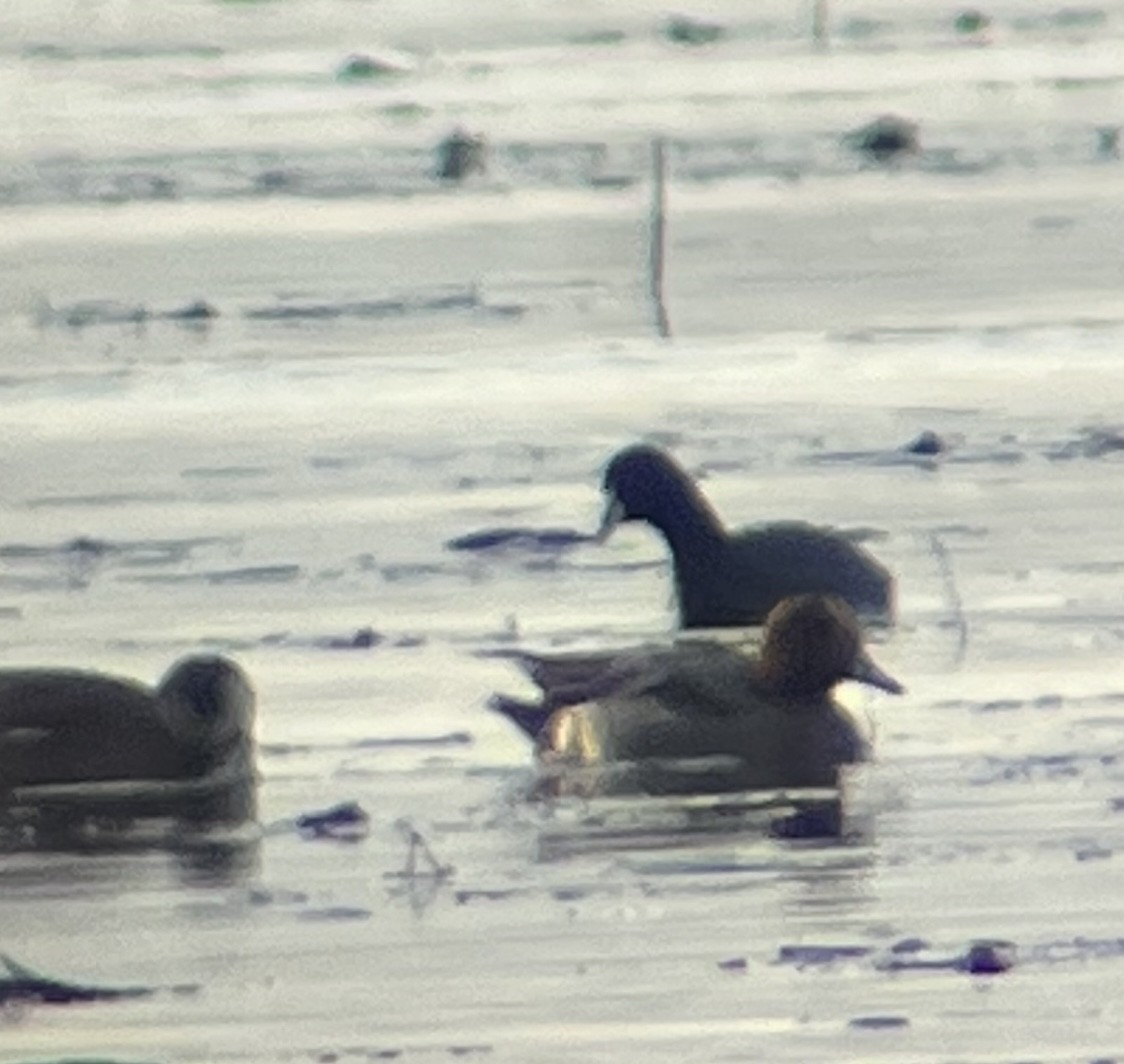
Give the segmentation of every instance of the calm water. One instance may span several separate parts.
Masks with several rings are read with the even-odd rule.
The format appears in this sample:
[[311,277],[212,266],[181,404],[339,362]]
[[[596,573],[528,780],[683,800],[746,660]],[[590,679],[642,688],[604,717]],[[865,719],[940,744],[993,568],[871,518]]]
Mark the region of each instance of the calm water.
[[[153,680],[182,652],[219,648],[241,660],[259,687],[263,837],[223,839],[192,853],[6,855],[0,868],[7,930],[0,951],[61,979],[162,988],[146,1000],[9,1011],[0,1024],[0,1062],[103,1056],[118,1061],[530,1060],[1080,1062],[1123,1060],[1124,608],[1119,418],[1123,223],[1119,168],[1097,133],[1121,115],[1124,5],[995,4],[986,42],[956,35],[953,10],[915,2],[837,4],[831,53],[812,53],[804,5],[711,3],[696,13],[727,24],[728,38],[706,49],[675,48],[658,35],[664,12],[608,3],[425,6],[394,0],[266,0],[256,3],[18,0],[0,9],[0,395],[4,399],[0,615],[4,664],[84,664]],[[845,844],[786,844],[763,837],[752,814],[732,823],[653,803],[529,806],[527,744],[483,708],[490,691],[520,685],[495,648],[603,646],[668,635],[670,587],[655,537],[631,529],[605,547],[481,556],[445,550],[452,536],[496,526],[592,528],[598,518],[597,473],[613,449],[643,436],[673,445],[732,522],[790,516],[873,530],[872,547],[900,576],[903,623],[876,654],[910,689],[901,700],[848,693],[876,722],[878,761],[851,782],[852,835]],[[675,341],[654,340],[644,285],[649,140],[671,139],[668,291]],[[921,122],[922,155],[890,170],[864,168],[839,135],[888,110]],[[495,152],[490,175],[459,189],[432,178],[433,146],[457,123],[488,134]],[[353,845],[300,839],[291,818],[348,799],[370,811],[371,836]],[[1012,942],[1017,965],[999,977],[973,976],[956,965],[981,938]],[[423,834],[451,876],[407,879],[404,818]],[[956,444],[940,467],[905,460],[898,448],[927,428]],[[386,62],[387,74],[356,83],[338,75],[353,52]],[[175,318],[199,299],[219,313],[205,324]],[[368,626],[383,638],[370,650],[337,647]],[[81,536],[109,545],[96,557],[66,548]]]

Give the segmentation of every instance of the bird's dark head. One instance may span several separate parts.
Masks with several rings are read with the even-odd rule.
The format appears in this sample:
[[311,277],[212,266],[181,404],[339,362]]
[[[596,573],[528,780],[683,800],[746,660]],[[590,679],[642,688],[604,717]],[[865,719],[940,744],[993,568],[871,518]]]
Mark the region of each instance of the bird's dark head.
[[773,685],[789,693],[816,697],[827,694],[836,683],[849,678],[897,695],[904,692],[902,685],[875,663],[863,646],[861,627],[852,609],[838,597],[813,594],[804,594],[784,599],[771,611],[766,621],[765,634],[761,657],[763,670]]
[[221,743],[227,736],[249,736],[253,727],[255,700],[253,688],[242,669],[229,659],[216,655],[195,655],[182,659],[171,667],[158,686],[157,692],[170,728],[184,740],[210,744]]
[[680,516],[707,509],[691,477],[667,452],[650,445],[635,445],[618,452],[608,464],[603,475],[602,488],[606,498],[606,507],[598,538],[605,539],[619,523],[629,521],[646,521],[668,533],[680,520]]

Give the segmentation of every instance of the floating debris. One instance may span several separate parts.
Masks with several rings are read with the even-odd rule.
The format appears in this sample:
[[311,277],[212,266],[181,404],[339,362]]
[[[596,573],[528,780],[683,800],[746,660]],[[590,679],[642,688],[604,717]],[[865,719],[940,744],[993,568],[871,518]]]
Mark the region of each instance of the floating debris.
[[973,942],[959,964],[960,970],[976,975],[992,975],[1005,973],[1014,967],[1016,958],[1016,947],[1014,943],[1003,940],[979,940]]
[[478,889],[457,890],[453,896],[457,905],[464,905],[477,900],[481,900],[490,902],[508,900],[514,897],[524,896],[530,892],[516,888],[498,889]]
[[404,75],[407,71],[403,67],[393,62],[362,53],[353,53],[346,58],[337,70],[337,78],[343,82],[367,81]]
[[342,650],[353,649],[371,649],[386,642],[387,637],[378,632],[368,625],[356,630],[351,636],[337,637],[328,637],[317,642],[317,646],[324,649]]
[[776,963],[793,965],[798,968],[813,967],[828,965],[844,960],[852,960],[869,956],[874,952],[870,947],[860,946],[821,946],[791,945],[780,947]]
[[691,46],[697,46],[715,43],[726,36],[726,29],[721,24],[685,15],[676,15],[668,19],[663,25],[662,34],[667,40],[673,43]]
[[946,453],[950,448],[950,444],[934,431],[926,429],[901,449],[906,453],[919,456],[934,457]]
[[334,839],[341,842],[356,842],[367,837],[371,829],[371,818],[358,802],[340,802],[339,804],[315,813],[305,813],[297,817],[297,830],[305,839]]
[[886,163],[904,156],[917,154],[920,150],[919,127],[917,123],[894,115],[883,115],[866,125],[845,135],[844,142],[854,150],[879,163]]
[[459,127],[439,143],[437,150],[437,161],[436,174],[441,180],[460,182],[474,173],[483,174],[487,172],[488,145],[483,135],[471,134]]
[[[397,878],[411,881],[424,879],[442,882],[452,877],[454,870],[453,866],[440,862],[424,838],[408,819],[404,818],[395,822],[395,827],[408,843],[408,850],[404,869],[395,873],[387,873],[387,878]],[[425,867],[418,867],[419,854]]]
[[214,306],[205,300],[199,298],[182,308],[168,311],[163,314],[164,320],[192,323],[207,322],[218,318],[221,314]]
[[370,910],[358,907],[342,906],[331,906],[322,908],[303,910],[297,913],[297,919],[307,921],[315,921],[332,922],[365,920],[370,918],[372,914]]
[[965,9],[957,14],[954,20],[954,28],[957,33],[966,36],[977,36],[987,31],[992,25],[992,18],[982,11],[977,9]]
[[92,299],[57,307],[44,300],[37,310],[36,323],[41,328],[60,326],[78,330],[94,326],[111,325],[141,326],[155,322],[165,322],[190,327],[198,327],[209,323],[220,316],[218,309],[204,299],[196,299],[183,306],[166,309],[152,309],[143,304],[131,304],[114,300]]
[[349,744],[348,749],[382,749],[406,747],[460,746],[473,744],[472,735],[464,730],[428,736],[405,736],[361,739]]
[[857,1017],[850,1020],[848,1026],[855,1029],[878,1030],[899,1029],[909,1026],[909,1019],[899,1016],[868,1016],[864,1017]]
[[1046,452],[1046,457],[1051,460],[1069,460],[1078,458],[1097,459],[1124,451],[1124,432],[1116,428],[1091,426],[1081,429],[1078,439],[1068,441]]
[[596,536],[564,528],[537,529],[522,527],[502,527],[470,533],[448,540],[445,544],[446,549],[453,551],[485,551],[518,550],[537,552],[558,552],[577,546],[596,542]]

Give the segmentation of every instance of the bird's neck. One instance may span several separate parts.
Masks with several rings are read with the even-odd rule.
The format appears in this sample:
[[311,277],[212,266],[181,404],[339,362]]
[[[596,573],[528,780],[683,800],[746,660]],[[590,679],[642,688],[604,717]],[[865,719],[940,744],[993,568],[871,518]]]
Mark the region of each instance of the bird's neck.
[[725,542],[726,531],[718,515],[700,494],[693,492],[683,492],[668,497],[661,512],[651,520],[665,537],[679,566],[689,567],[693,560],[701,562],[707,553]]

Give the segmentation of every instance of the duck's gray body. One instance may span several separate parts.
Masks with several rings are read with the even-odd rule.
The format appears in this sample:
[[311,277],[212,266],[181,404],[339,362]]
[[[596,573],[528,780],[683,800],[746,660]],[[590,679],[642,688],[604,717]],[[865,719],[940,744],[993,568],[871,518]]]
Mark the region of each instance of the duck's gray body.
[[840,766],[865,760],[871,751],[867,737],[855,719],[828,694],[788,697],[771,692],[756,673],[753,660],[738,648],[719,643],[684,642],[659,655],[650,672],[622,683],[611,695],[562,709],[550,719],[540,743],[554,756],[586,765],[627,763],[645,765],[646,790],[666,790],[650,781],[683,777],[686,762],[695,762],[699,791],[835,787]]
[[760,655],[727,643],[701,639],[683,640],[668,647],[644,647],[615,654],[546,658],[527,655],[518,660],[544,692],[539,707],[500,696],[491,705],[535,736],[539,762],[548,767],[633,767],[628,785],[650,793],[836,787],[840,766],[867,759],[871,751],[866,731],[831,695],[836,682],[849,678],[899,694],[902,686],[876,666],[861,646],[861,632],[853,612],[839,599],[810,595],[785,599],[770,614]]

